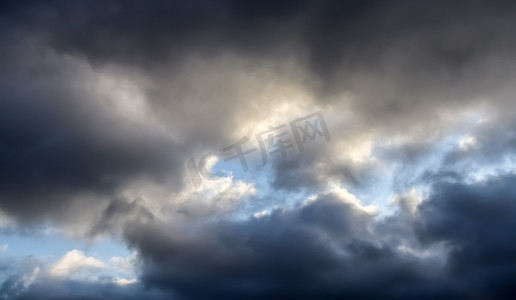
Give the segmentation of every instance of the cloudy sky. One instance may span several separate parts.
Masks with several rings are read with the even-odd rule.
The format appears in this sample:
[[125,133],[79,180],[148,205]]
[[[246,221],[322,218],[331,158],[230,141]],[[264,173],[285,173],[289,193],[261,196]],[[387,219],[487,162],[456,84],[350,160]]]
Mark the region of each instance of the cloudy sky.
[[256,1],[223,0],[215,1],[10,1],[0,3],[0,299],[437,299],[515,299],[516,266],[516,4],[512,1],[379,1],[318,0]]

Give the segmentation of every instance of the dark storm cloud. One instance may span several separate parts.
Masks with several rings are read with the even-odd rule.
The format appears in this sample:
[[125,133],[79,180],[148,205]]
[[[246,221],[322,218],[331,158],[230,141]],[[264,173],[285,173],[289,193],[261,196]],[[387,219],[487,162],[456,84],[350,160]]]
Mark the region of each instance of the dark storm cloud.
[[164,226],[149,225],[129,227],[126,233],[129,244],[139,249],[143,265],[142,281],[150,286],[175,292],[187,298],[218,299],[238,298],[277,299],[288,297],[311,299],[352,297],[371,298],[402,298],[416,293],[419,297],[424,290],[426,297],[436,296],[448,289],[441,285],[438,290],[428,284],[435,275],[432,267],[423,268],[416,260],[401,256],[387,245],[375,241],[366,230],[373,216],[353,204],[344,202],[333,194],[329,194],[304,207],[289,211],[276,210],[269,216],[242,222],[220,222],[190,233],[174,234]]
[[11,286],[0,295],[4,299],[28,300],[29,299],[78,299],[106,300],[111,299],[151,299],[160,300],[171,299],[173,295],[164,293],[158,290],[147,290],[139,284],[124,286],[120,286],[111,282],[112,278],[104,278],[103,282],[86,282],[70,280],[57,280],[47,279],[31,285],[27,290],[23,286],[23,282],[18,278],[12,277],[7,282],[12,285],[18,285],[18,288]]
[[516,222],[514,216],[516,212],[516,188],[515,190],[516,177],[512,174],[489,179],[487,182],[469,185],[457,183],[439,184],[430,200],[422,204],[419,210],[422,218],[416,226],[416,231],[420,239],[426,244],[441,242],[446,243],[450,249],[448,256],[447,269],[454,279],[460,281],[464,289],[472,294],[475,292],[497,298],[505,299],[514,297],[514,289],[511,288],[516,280],[516,255],[515,234]]
[[[1,294],[11,298],[80,298],[161,298],[165,292],[187,298],[429,298],[514,297],[509,288],[515,282],[515,176],[500,176],[484,183],[464,184],[463,168],[455,162],[514,151],[513,112],[516,41],[516,6],[510,1],[221,1],[53,1],[2,1],[0,8],[0,210],[20,222],[91,216],[90,235],[123,230],[128,244],[139,251],[143,283],[124,288],[109,284],[39,279],[26,290],[21,277],[9,277],[0,288]],[[479,148],[450,154],[441,170],[425,172],[422,180],[435,186],[428,200],[412,213],[406,199],[401,199],[399,215],[380,221],[355,204],[339,200],[335,195],[320,196],[315,202],[289,210],[274,210],[271,215],[244,221],[220,221],[206,225],[170,224],[154,217],[142,199],[116,195],[135,178],[147,177],[176,191],[182,189],[183,162],[202,146],[225,144],[239,120],[261,121],[265,113],[274,111],[274,100],[245,99],[256,90],[249,87],[274,82],[290,76],[314,98],[303,103],[326,109],[334,114],[333,142],[320,152],[308,152],[273,164],[272,190],[323,189],[330,178],[357,187],[367,182],[375,166],[333,159],[338,144],[352,135],[406,135],[412,138],[401,146],[385,147],[380,159],[404,163],[407,169],[432,155],[437,140],[427,136],[445,137],[452,119],[463,111],[481,104],[501,114],[504,125],[476,132]],[[148,86],[133,79],[149,111],[144,121],[124,117],[131,114],[108,101],[124,97],[108,94],[124,88],[99,88],[97,80],[116,67],[122,70],[117,78],[136,74],[151,82]],[[258,73],[258,66],[276,65],[289,58],[297,64],[294,74],[286,72],[270,79],[268,72],[255,82],[238,81],[243,74]],[[400,251],[402,245],[423,252],[441,244],[444,248],[444,268],[427,258]],[[351,133],[340,123],[344,109],[352,112],[354,125]],[[143,287],[157,288],[162,291],[146,293]],[[441,183],[448,177],[459,183]]]
[[513,173],[490,178],[485,181],[472,184],[466,184],[459,182],[440,182],[434,186],[434,191],[429,200],[421,204],[418,210],[418,218],[414,224],[416,234],[421,242],[426,246],[439,243],[444,243],[448,249],[447,262],[445,271],[450,275],[450,280],[456,281],[459,287],[468,295],[483,295],[499,299],[506,299],[514,297],[511,287],[516,279],[514,268],[516,260],[516,250],[513,241],[515,237],[514,230],[516,225],[514,221],[516,192],[514,185],[516,178]]
[[103,95],[89,90],[91,77],[77,75],[76,71],[81,71],[81,64],[73,66],[75,70],[65,69],[66,60],[56,60],[44,50],[32,50],[28,53],[13,46],[2,45],[0,63],[6,67],[0,76],[1,101],[0,106],[0,208],[13,217],[25,221],[33,220],[38,221],[47,216],[57,217],[66,211],[75,196],[91,194],[101,197],[113,193],[117,187],[133,177],[146,174],[156,178],[163,178],[179,165],[178,158],[180,147],[165,135],[136,122],[130,122],[112,115],[115,110],[105,110],[98,101]]
[[[161,65],[164,61],[180,59],[192,54],[211,55],[233,47],[257,54],[269,49],[276,51],[277,46],[275,42],[282,43],[284,35],[277,31],[276,25],[283,25],[296,16],[304,5],[302,1],[287,1],[280,3],[275,1],[257,2],[225,1],[220,2],[204,1],[185,2],[179,1],[158,1],[151,3],[140,1],[117,1],[109,3],[95,4],[88,1],[77,1],[73,3],[63,1],[50,4],[30,3],[26,5],[11,5],[6,11],[8,25],[25,27],[19,20],[28,21],[29,30],[47,34],[51,45],[60,50],[86,56],[93,61],[101,63],[111,60],[145,65]],[[76,35],[82,31],[84,36]]]
[[[468,184],[437,184],[428,200],[417,207],[415,214],[410,212],[405,199],[400,199],[400,214],[378,222],[373,222],[373,216],[351,203],[340,200],[333,194],[321,196],[313,203],[290,210],[276,210],[271,215],[242,222],[221,222],[189,232],[178,233],[162,224],[136,225],[128,228],[126,234],[129,244],[139,249],[143,266],[141,280],[150,286],[175,292],[187,298],[225,299],[230,298],[283,298],[287,296],[304,299],[339,298],[346,297],[400,299],[410,297],[429,299],[437,297],[464,299],[476,296],[508,299],[514,296],[511,286],[516,278],[513,266],[516,262],[515,233],[515,175],[505,175],[484,183]],[[424,250],[435,244],[442,244],[445,265],[434,263],[433,258],[408,255],[398,250],[397,246],[413,244],[414,249]]]
[[[123,124],[103,134],[104,126],[97,128],[91,124],[109,122],[96,112],[81,118],[85,108],[76,105],[87,100],[88,94],[71,89],[69,76],[60,65],[28,64],[24,60],[39,62],[43,53],[36,50],[23,57],[24,42],[34,49],[49,48],[56,53],[84,59],[99,68],[110,63],[141,69],[160,85],[144,91],[151,109],[163,118],[176,118],[181,115],[182,100],[173,99],[164,104],[168,77],[161,77],[192,57],[215,58],[222,54],[233,53],[256,62],[293,57],[313,79],[313,89],[321,104],[349,105],[362,125],[398,131],[418,123],[425,116],[434,117],[440,108],[456,109],[473,98],[487,95],[497,88],[504,88],[514,69],[503,62],[510,60],[516,43],[512,30],[515,21],[511,2],[498,2],[488,5],[483,1],[432,2],[418,1],[277,1],[168,2],[118,1],[103,3],[58,1],[49,3],[8,1],[4,4],[0,17],[2,28],[2,64],[6,67],[1,79],[3,159],[2,188],[4,199],[16,198],[18,193],[31,194],[30,201],[2,201],[6,210],[16,215],[22,210],[16,204],[38,206],[34,195],[48,194],[54,199],[68,199],[71,191],[108,191],[134,174],[167,172],[182,159],[166,155],[177,150],[176,145],[152,131]],[[211,117],[212,125],[200,129],[219,128],[226,133],[242,105],[233,107],[221,99],[230,98],[222,92],[202,101],[227,118]],[[357,183],[361,178],[350,164],[340,167],[343,180]],[[355,99],[341,102],[330,95],[349,91]],[[211,139],[189,123],[192,134]],[[321,182],[306,174],[307,185]],[[281,187],[284,176],[279,176],[275,187]],[[195,114],[190,120],[205,120],[203,116]],[[114,136],[122,136],[121,140],[112,141]],[[68,106],[63,99],[73,99]],[[162,112],[175,111],[175,115]],[[168,158],[175,162],[164,163]]]
[[[142,1],[114,1],[100,4],[87,1],[57,1],[50,4],[32,3],[28,5],[13,4],[3,11],[6,27],[16,34],[31,33],[42,35],[58,51],[80,55],[100,64],[112,61],[145,67],[166,65],[170,62],[180,63],[182,59],[194,55],[213,57],[225,52],[235,52],[251,58],[272,58],[276,56],[295,55],[315,76],[324,80],[322,87],[326,93],[345,89],[358,92],[366,97],[383,95],[385,99],[370,99],[365,103],[356,103],[358,108],[389,115],[396,115],[408,109],[407,101],[417,101],[414,97],[431,97],[435,100],[447,101],[453,98],[476,96],[481,91],[506,82],[498,82],[502,75],[515,71],[501,62],[493,61],[493,65],[484,65],[492,55],[499,55],[501,59],[512,56],[516,41],[511,32],[514,25],[514,4],[509,1],[500,1],[488,4],[484,1],[379,1],[226,1],[208,1],[154,1],[150,3]],[[476,71],[489,71],[483,74]]]

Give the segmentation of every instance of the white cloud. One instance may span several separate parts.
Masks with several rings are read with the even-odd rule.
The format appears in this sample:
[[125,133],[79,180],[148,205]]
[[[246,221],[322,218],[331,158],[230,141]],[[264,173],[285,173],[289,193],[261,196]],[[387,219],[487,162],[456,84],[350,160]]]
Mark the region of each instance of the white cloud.
[[113,278],[113,283],[118,284],[116,285],[121,285],[121,286],[133,284],[137,282],[137,279],[127,279],[116,277]]
[[464,137],[459,141],[459,146],[461,150],[465,151],[475,146],[477,141],[475,137],[468,135]]
[[110,268],[120,273],[129,274],[133,274],[134,272],[137,254],[134,252],[129,256],[125,257],[117,256],[112,257],[109,261],[110,265]]
[[86,269],[97,269],[104,268],[104,264],[99,260],[92,257],[86,257],[83,252],[76,249],[68,252],[58,261],[52,266],[49,272],[51,276],[61,277],[73,274],[79,271]]
[[0,245],[0,253],[3,253],[7,251],[8,249],[8,245],[6,244],[2,245]]
[[370,215],[374,215],[378,212],[377,208],[373,205],[362,205],[361,201],[354,195],[344,188],[340,187],[337,183],[330,183],[330,187],[324,194],[328,195],[331,194],[336,195],[342,202],[347,203],[351,205],[358,210]]

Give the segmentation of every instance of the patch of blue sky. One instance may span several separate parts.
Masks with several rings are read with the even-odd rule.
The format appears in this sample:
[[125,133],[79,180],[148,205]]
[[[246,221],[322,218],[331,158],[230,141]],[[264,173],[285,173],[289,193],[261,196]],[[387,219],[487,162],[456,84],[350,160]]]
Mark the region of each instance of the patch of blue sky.
[[[87,242],[67,237],[49,228],[45,233],[24,234],[12,232],[5,232],[0,234],[0,244],[8,246],[7,250],[0,254],[1,260],[19,260],[27,258],[33,258],[49,265],[53,264],[68,252],[76,249],[84,252],[85,256],[91,256],[103,262],[108,266],[111,258],[116,257],[130,257],[132,253],[123,242],[114,240],[108,237],[97,240],[98,241]],[[105,270],[111,272],[110,276],[117,276],[121,277],[127,274],[113,270]]]
[[238,158],[226,161],[220,158],[210,171],[214,173],[220,171],[231,173],[234,182],[240,180],[247,183],[252,183],[256,190],[256,195],[244,200],[242,204],[232,216],[235,220],[244,220],[254,215],[265,211],[269,212],[276,208],[282,207],[286,208],[291,207],[305,200],[309,193],[305,191],[299,191],[293,192],[280,190],[272,188],[270,182],[274,175],[273,164],[275,160],[282,159],[280,155],[272,155],[268,157],[268,162],[264,164],[258,151],[245,156],[248,164],[248,170],[245,172]]

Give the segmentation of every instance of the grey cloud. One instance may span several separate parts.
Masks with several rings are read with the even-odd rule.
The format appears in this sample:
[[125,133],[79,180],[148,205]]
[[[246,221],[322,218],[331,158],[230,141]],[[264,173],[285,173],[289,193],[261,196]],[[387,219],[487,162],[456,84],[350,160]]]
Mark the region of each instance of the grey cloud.
[[487,163],[491,163],[502,160],[505,157],[514,155],[516,148],[516,138],[515,125],[513,117],[509,115],[511,111],[503,112],[503,111],[496,114],[496,119],[482,122],[473,126],[468,134],[472,138],[474,142],[463,150],[458,147],[449,153],[444,159],[443,164],[453,167],[461,166],[473,161],[478,164]]
[[[186,155],[171,138],[141,123],[133,122],[115,116],[116,109],[106,111],[99,102],[106,96],[97,91],[88,65],[72,59],[59,58],[45,50],[29,50],[6,46],[2,48],[2,61],[8,66],[0,77],[0,88],[2,95],[0,106],[0,134],[2,141],[0,148],[0,201],[2,210],[23,222],[40,221],[48,217],[58,218],[67,212],[74,198],[90,194],[95,199],[102,199],[115,194],[117,188],[136,176],[147,175],[158,180],[168,178],[172,171],[182,167],[181,155]],[[169,183],[180,187],[182,177],[178,176]]]
[[275,298],[293,297],[305,299],[350,297],[373,298],[381,296],[385,298],[401,298],[412,295],[431,297],[445,292],[449,287],[431,285],[434,280],[439,281],[431,267],[424,269],[420,262],[400,255],[387,244],[378,243],[367,231],[373,217],[354,205],[343,202],[333,194],[319,197],[315,202],[291,211],[276,210],[269,216],[242,222],[219,222],[189,233],[179,233],[159,224],[129,227],[125,234],[130,244],[139,250],[143,266],[141,280],[150,286],[172,291],[188,298],[219,299],[236,298]]
[[490,179],[486,182],[474,184],[450,183],[443,183],[436,185],[434,193],[430,199],[419,207],[420,219],[415,227],[420,240],[427,244],[442,242],[446,243],[450,250],[447,263],[447,269],[455,280],[459,280],[466,293],[482,295],[498,298],[510,298],[514,296],[510,286],[516,277],[514,270],[515,256],[516,250],[513,244],[515,223],[514,218],[515,208],[514,204],[515,194],[514,185],[515,179],[514,175],[504,175]]
[[[392,133],[405,132],[406,128],[422,126],[424,130],[433,130],[420,122],[429,118],[439,120],[440,111],[470,105],[479,97],[492,95],[497,89],[507,90],[513,70],[503,62],[511,60],[514,41],[510,29],[514,21],[510,1],[487,5],[482,1],[447,3],[365,1],[287,1],[282,3],[225,1],[216,5],[205,2],[114,2],[97,6],[84,1],[43,4],[29,1],[22,3],[6,2],[1,16],[5,45],[19,46],[25,40],[32,40],[35,47],[49,48],[59,54],[83,59],[97,68],[112,64],[132,67],[140,70],[156,85],[143,89],[154,116],[168,126],[189,133],[181,139],[194,149],[191,142],[226,145],[235,122],[259,112],[253,103],[244,98],[250,94],[235,92],[241,87],[215,80],[215,73],[207,79],[189,80],[184,78],[189,59],[198,57],[203,61],[215,61],[229,53],[255,65],[279,61],[291,55],[312,80],[307,89],[317,98],[313,104],[339,108],[345,106],[351,108],[360,127]],[[143,129],[140,134],[127,136],[127,144],[117,144],[102,153],[87,152],[74,162],[85,161],[80,172],[70,172],[84,177],[61,175],[60,183],[74,180],[79,184],[88,181],[102,181],[96,185],[112,188],[97,176],[106,172],[91,169],[98,164],[87,162],[89,158],[102,161],[110,179],[122,173],[130,173],[135,169],[151,169],[153,174],[166,166],[167,152],[175,153],[179,147]],[[37,106],[29,110],[24,106],[13,112],[41,122],[46,126],[23,126],[11,122],[4,125],[10,130],[4,135],[20,138],[29,134],[55,138],[54,144],[63,145],[63,152],[80,154],[96,143],[108,143],[112,136],[142,130],[123,123],[120,132],[116,131],[99,142],[98,134],[89,132],[90,127],[58,123],[65,114],[74,119],[74,108],[52,110],[52,105],[43,102],[41,110],[50,110],[34,118]],[[33,66],[16,63],[18,53],[14,52],[4,62],[13,71],[5,75],[3,89],[15,82],[25,82],[24,86],[40,86],[44,89],[59,89],[62,96],[74,99],[88,97],[73,91],[64,96],[70,82],[64,78],[56,78],[55,82],[42,81],[35,75],[15,75],[24,69],[35,68],[40,72],[60,74],[60,66]],[[73,164],[63,161],[67,156],[59,153],[60,160],[54,162],[52,157],[38,157],[36,166],[46,159],[57,171],[72,168]],[[358,182],[361,178],[349,163],[340,172],[345,181]],[[24,95],[28,100],[45,98],[43,90],[36,95]],[[127,151],[136,146],[150,146],[136,153]],[[14,101],[17,92],[6,90],[5,94]],[[239,70],[254,71],[229,60]],[[196,94],[197,86],[207,86],[205,92]],[[173,158],[173,169],[184,160]],[[317,184],[317,180],[307,176],[308,184]],[[27,59],[38,60],[37,52]],[[188,103],[194,103],[197,109],[191,110]],[[343,99],[341,93],[349,94],[349,99]],[[38,132],[13,132],[26,129]],[[92,122],[98,121],[94,114]]]
[[[3,294],[10,299],[24,300],[29,299],[90,299],[94,300],[115,299],[170,299],[174,296],[169,293],[165,293],[158,290],[154,290],[146,289],[139,284],[134,284],[127,286],[120,286],[111,282],[111,278],[104,278],[104,280],[99,282],[89,282],[69,280],[59,280],[45,279],[31,285],[27,288],[22,288],[10,294]],[[23,284],[13,278],[12,281],[15,284]]]
[[[152,297],[172,292],[187,298],[343,298],[419,298],[489,296],[501,298],[513,296],[508,288],[514,279],[513,214],[513,176],[503,176],[478,184],[463,184],[467,169],[459,163],[479,162],[514,150],[513,112],[516,10],[512,1],[226,1],[214,3],[209,1],[112,1],[108,3],[85,1],[3,1],[0,5],[0,209],[21,224],[54,219],[70,225],[82,217],[90,218],[90,235],[123,232],[128,244],[140,252],[143,284],[163,290],[149,295],[139,285],[123,290],[108,284],[42,281],[22,291],[15,276],[2,285],[3,294],[28,299],[51,291],[50,298],[69,298],[71,293],[86,298],[124,297],[134,292],[133,298]],[[272,163],[271,192],[321,191],[331,179],[356,188],[374,185],[374,173],[382,163],[402,163],[404,168],[395,176],[403,189],[414,183],[434,184],[429,199],[417,209],[417,218],[406,211],[380,222],[349,203],[343,203],[329,196],[293,210],[274,210],[271,215],[244,221],[219,220],[207,226],[161,222],[141,198],[121,195],[134,180],[143,178],[169,188],[173,196],[183,189],[184,163],[189,157],[229,145],[242,126],[260,122],[274,112],[286,89],[296,90],[307,99],[287,99],[304,107],[322,109],[332,125],[333,141],[315,152],[308,151]],[[451,153],[433,169],[414,174],[414,165],[433,157],[441,138],[447,136],[464,111],[484,108],[501,117],[502,124],[475,131],[479,148]],[[401,136],[408,137],[403,145],[379,149],[381,163],[358,163],[340,156],[338,146],[372,136],[374,148],[380,137],[387,140]],[[115,83],[126,80],[140,93],[142,105],[129,112],[118,106],[131,107],[131,102],[115,92],[131,88],[98,84],[115,69]],[[438,244],[446,245],[444,269],[428,260],[401,253],[397,246],[408,245],[421,252]],[[177,208],[165,199],[154,199],[164,211]],[[201,211],[195,202],[181,207]]]
[[[416,208],[415,215],[407,206],[406,200],[400,199],[400,213],[382,221],[374,221],[372,216],[352,204],[344,202],[330,195],[320,197],[313,203],[287,211],[275,210],[271,215],[242,222],[222,221],[193,232],[180,234],[157,224],[131,227],[125,232],[130,245],[139,249],[143,266],[142,281],[152,286],[176,292],[188,298],[280,298],[288,295],[305,299],[350,297],[399,299],[408,297],[427,298],[438,297],[466,299],[475,295],[504,299],[514,296],[510,286],[515,277],[512,270],[515,259],[512,245],[514,224],[514,175],[505,175],[483,183],[470,184],[458,183],[436,183],[430,197]],[[408,255],[397,248],[401,245],[410,246],[420,252],[438,243],[443,244],[444,264],[434,262],[434,258]]]

